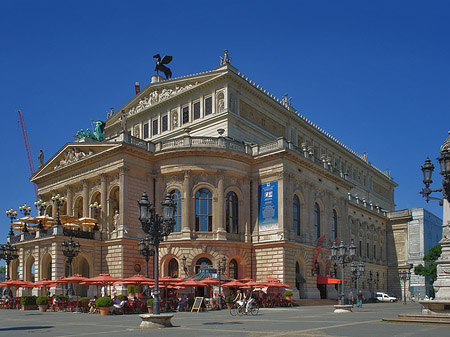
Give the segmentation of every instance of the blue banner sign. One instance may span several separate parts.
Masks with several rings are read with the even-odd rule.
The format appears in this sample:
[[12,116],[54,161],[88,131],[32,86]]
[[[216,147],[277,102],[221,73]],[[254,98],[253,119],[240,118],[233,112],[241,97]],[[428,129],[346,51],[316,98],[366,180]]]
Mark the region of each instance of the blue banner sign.
[[278,182],[271,182],[259,186],[259,214],[258,218],[259,222],[259,229],[260,231],[276,229],[278,228]]

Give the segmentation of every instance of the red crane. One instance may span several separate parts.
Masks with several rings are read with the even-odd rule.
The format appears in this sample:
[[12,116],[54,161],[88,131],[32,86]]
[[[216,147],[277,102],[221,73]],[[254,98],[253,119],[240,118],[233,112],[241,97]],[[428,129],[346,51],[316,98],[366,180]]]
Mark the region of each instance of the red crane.
[[[18,110],[19,119],[19,123],[21,128],[25,146],[28,162],[31,175],[35,174],[34,173],[34,167],[32,159],[31,150],[25,125],[24,120],[22,114],[20,110]],[[38,199],[38,193],[37,186],[34,182],[33,184],[34,192],[35,192],[36,202]]]

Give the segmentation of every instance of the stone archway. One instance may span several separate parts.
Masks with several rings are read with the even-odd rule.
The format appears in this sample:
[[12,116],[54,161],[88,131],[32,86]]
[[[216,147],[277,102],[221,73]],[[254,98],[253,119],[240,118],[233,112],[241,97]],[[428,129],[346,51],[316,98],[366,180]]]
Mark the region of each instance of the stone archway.
[[41,260],[40,267],[40,278],[46,278],[49,280],[53,279],[52,278],[52,258],[50,254],[48,253],[46,253]]

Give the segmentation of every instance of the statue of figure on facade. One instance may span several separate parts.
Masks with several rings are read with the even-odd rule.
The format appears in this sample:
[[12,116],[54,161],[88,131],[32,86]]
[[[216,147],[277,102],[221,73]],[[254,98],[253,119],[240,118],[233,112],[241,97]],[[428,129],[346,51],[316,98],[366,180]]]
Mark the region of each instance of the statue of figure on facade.
[[41,168],[44,164],[44,154],[42,149],[41,148],[39,155],[38,154],[39,168]]
[[99,141],[103,141],[105,140],[104,136],[104,132],[105,122],[101,121],[102,120],[98,120],[95,122],[94,137]]
[[118,210],[115,210],[115,213],[113,217],[113,231],[117,231],[118,229],[120,218],[120,214],[119,216]]
[[172,74],[171,69],[164,65],[167,64],[168,64],[172,61],[173,57],[171,56],[165,56],[161,61],[161,57],[160,54],[157,54],[152,57],[156,59],[155,71],[157,71],[157,75],[159,75],[158,72],[159,71],[163,72],[167,80],[168,79],[172,77]]
[[231,57],[228,56],[228,51],[226,48],[224,51],[224,55],[223,57],[219,56],[220,58],[220,65],[230,64],[231,62]]
[[122,110],[121,123],[122,132],[127,132],[127,116],[125,110]]

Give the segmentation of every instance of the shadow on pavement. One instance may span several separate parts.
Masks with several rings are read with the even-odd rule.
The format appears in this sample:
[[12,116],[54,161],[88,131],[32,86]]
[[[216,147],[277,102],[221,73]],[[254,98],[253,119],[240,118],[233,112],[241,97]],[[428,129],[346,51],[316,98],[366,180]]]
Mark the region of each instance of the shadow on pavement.
[[0,331],[20,331],[31,330],[46,329],[53,328],[53,326],[29,326],[25,327],[16,327],[4,328],[0,328]]

